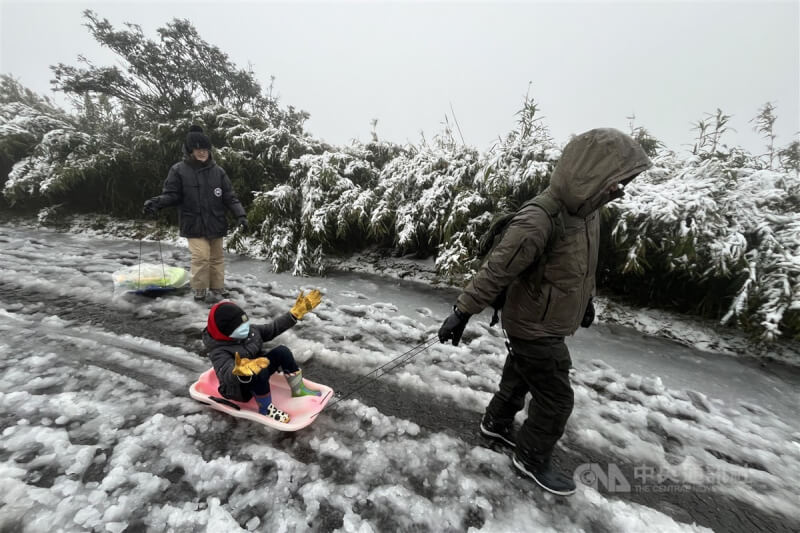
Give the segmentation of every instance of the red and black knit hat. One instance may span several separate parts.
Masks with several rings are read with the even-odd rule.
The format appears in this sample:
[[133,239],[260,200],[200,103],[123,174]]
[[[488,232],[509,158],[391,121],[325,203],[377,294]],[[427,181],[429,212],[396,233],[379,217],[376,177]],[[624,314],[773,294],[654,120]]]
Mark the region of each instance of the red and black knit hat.
[[207,329],[212,338],[219,340],[233,340],[230,336],[239,326],[248,320],[246,313],[238,306],[230,301],[226,300],[215,304],[210,310],[207,325]]

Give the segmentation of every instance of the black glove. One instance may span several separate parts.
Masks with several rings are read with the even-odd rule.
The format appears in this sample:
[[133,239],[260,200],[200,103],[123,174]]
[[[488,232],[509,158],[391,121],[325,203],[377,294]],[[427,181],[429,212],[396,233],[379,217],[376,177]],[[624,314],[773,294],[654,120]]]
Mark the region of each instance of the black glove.
[[144,206],[142,210],[143,214],[155,217],[158,211],[158,202],[154,199],[150,199],[144,202]]
[[595,317],[595,309],[593,303],[593,298],[590,297],[583,317],[581,323],[581,327],[587,328],[591,326],[594,321]]
[[444,321],[438,332],[438,336],[441,343],[445,343],[451,339],[454,346],[458,346],[466,325],[471,315],[463,312],[454,306],[453,311]]
[[249,225],[246,216],[241,216],[243,217],[239,217],[238,222],[239,226],[241,227],[243,231],[247,231],[249,227]]

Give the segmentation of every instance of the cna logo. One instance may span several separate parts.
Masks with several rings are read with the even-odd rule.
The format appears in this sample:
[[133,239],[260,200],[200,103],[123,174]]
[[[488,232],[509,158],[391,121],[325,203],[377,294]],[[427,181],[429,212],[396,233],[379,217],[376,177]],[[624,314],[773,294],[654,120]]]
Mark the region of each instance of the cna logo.
[[574,473],[574,478],[582,483],[595,489],[604,488],[609,492],[631,492],[631,486],[619,467],[614,464],[609,464],[607,471],[604,471],[601,465],[594,463],[586,463],[578,466]]

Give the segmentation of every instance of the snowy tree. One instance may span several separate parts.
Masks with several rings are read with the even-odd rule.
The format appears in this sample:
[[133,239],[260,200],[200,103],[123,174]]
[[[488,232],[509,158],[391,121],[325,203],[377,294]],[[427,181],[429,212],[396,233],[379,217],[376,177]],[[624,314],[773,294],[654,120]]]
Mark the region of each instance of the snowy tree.
[[165,119],[178,118],[199,104],[216,103],[236,110],[253,112],[264,111],[274,104],[265,97],[252,72],[237,68],[221,50],[203,40],[188,20],[175,19],[158,30],[159,41],[147,39],[141,27],[135,24],[125,23],[126,29],[115,29],[107,19],[101,18],[89,9],[83,14],[87,21],[85,25],[98,43],[120,56],[123,69],[117,66],[105,67],[95,66],[84,57],[78,57],[85,68],[79,68],[61,63],[52,67],[55,77],[53,84],[56,89],[82,98],[85,94],[100,94],[116,99],[125,107],[151,119],[158,118]]
[[[121,31],[91,11],[86,11],[87,27],[98,43],[118,54],[122,66],[98,67],[79,57],[84,69],[61,64],[54,67],[54,87],[72,98],[76,111],[70,115],[44,104],[30,105],[32,96],[10,86],[3,104],[27,106],[20,110],[9,108],[4,112],[6,127],[0,134],[0,145],[8,156],[2,162],[10,175],[3,194],[12,202],[33,205],[37,202],[63,203],[71,210],[96,210],[128,216],[139,214],[143,200],[158,193],[171,165],[182,158],[182,141],[191,123],[203,126],[217,149],[218,161],[225,166],[245,204],[251,200],[253,190],[264,190],[272,184],[288,181],[291,161],[311,151],[322,151],[302,130],[308,114],[290,107],[282,108],[270,94],[264,94],[250,72],[236,68],[222,51],[203,40],[188,21],[176,20],[158,29],[159,41],[148,40],[139,26],[130,23]],[[18,117],[49,117],[57,121],[38,134],[11,121]]]

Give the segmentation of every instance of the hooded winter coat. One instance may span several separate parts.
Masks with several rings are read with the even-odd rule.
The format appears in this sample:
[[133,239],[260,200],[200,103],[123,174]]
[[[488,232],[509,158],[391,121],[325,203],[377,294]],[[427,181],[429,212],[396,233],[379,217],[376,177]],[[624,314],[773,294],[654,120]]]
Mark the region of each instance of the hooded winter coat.
[[184,160],[171,167],[161,195],[154,198],[159,209],[179,205],[179,223],[181,237],[215,239],[226,235],[228,228],[225,212],[226,207],[238,218],[247,216],[245,211],[233,190],[231,182],[224,170],[215,163],[210,152],[208,160],[204,163],[192,158],[184,145]]
[[207,328],[203,330],[202,338],[205,346],[208,350],[210,358],[220,384],[219,391],[223,397],[236,401],[246,402],[253,396],[247,385],[240,382],[237,376],[232,373],[235,363],[235,353],[239,353],[240,357],[252,359],[264,356],[264,343],[274,338],[295,325],[297,321],[291,313],[287,312],[278,317],[272,322],[262,325],[251,325],[249,336],[245,339],[217,340],[211,336]]
[[567,144],[551,177],[550,184],[545,192],[562,205],[564,231],[548,251],[541,282],[537,285],[531,266],[541,257],[553,229],[553,223],[543,209],[531,204],[520,211],[509,224],[500,242],[492,251],[487,260],[459,297],[456,304],[459,310],[471,314],[477,314],[490,304],[504,288],[508,288],[505,304],[502,310],[502,325],[510,337],[529,340],[545,337],[561,337],[574,334],[578,327],[594,290],[599,246],[599,207],[612,199],[607,191],[616,184],[625,184],[652,165],[639,143],[616,129],[594,129],[577,136]]

